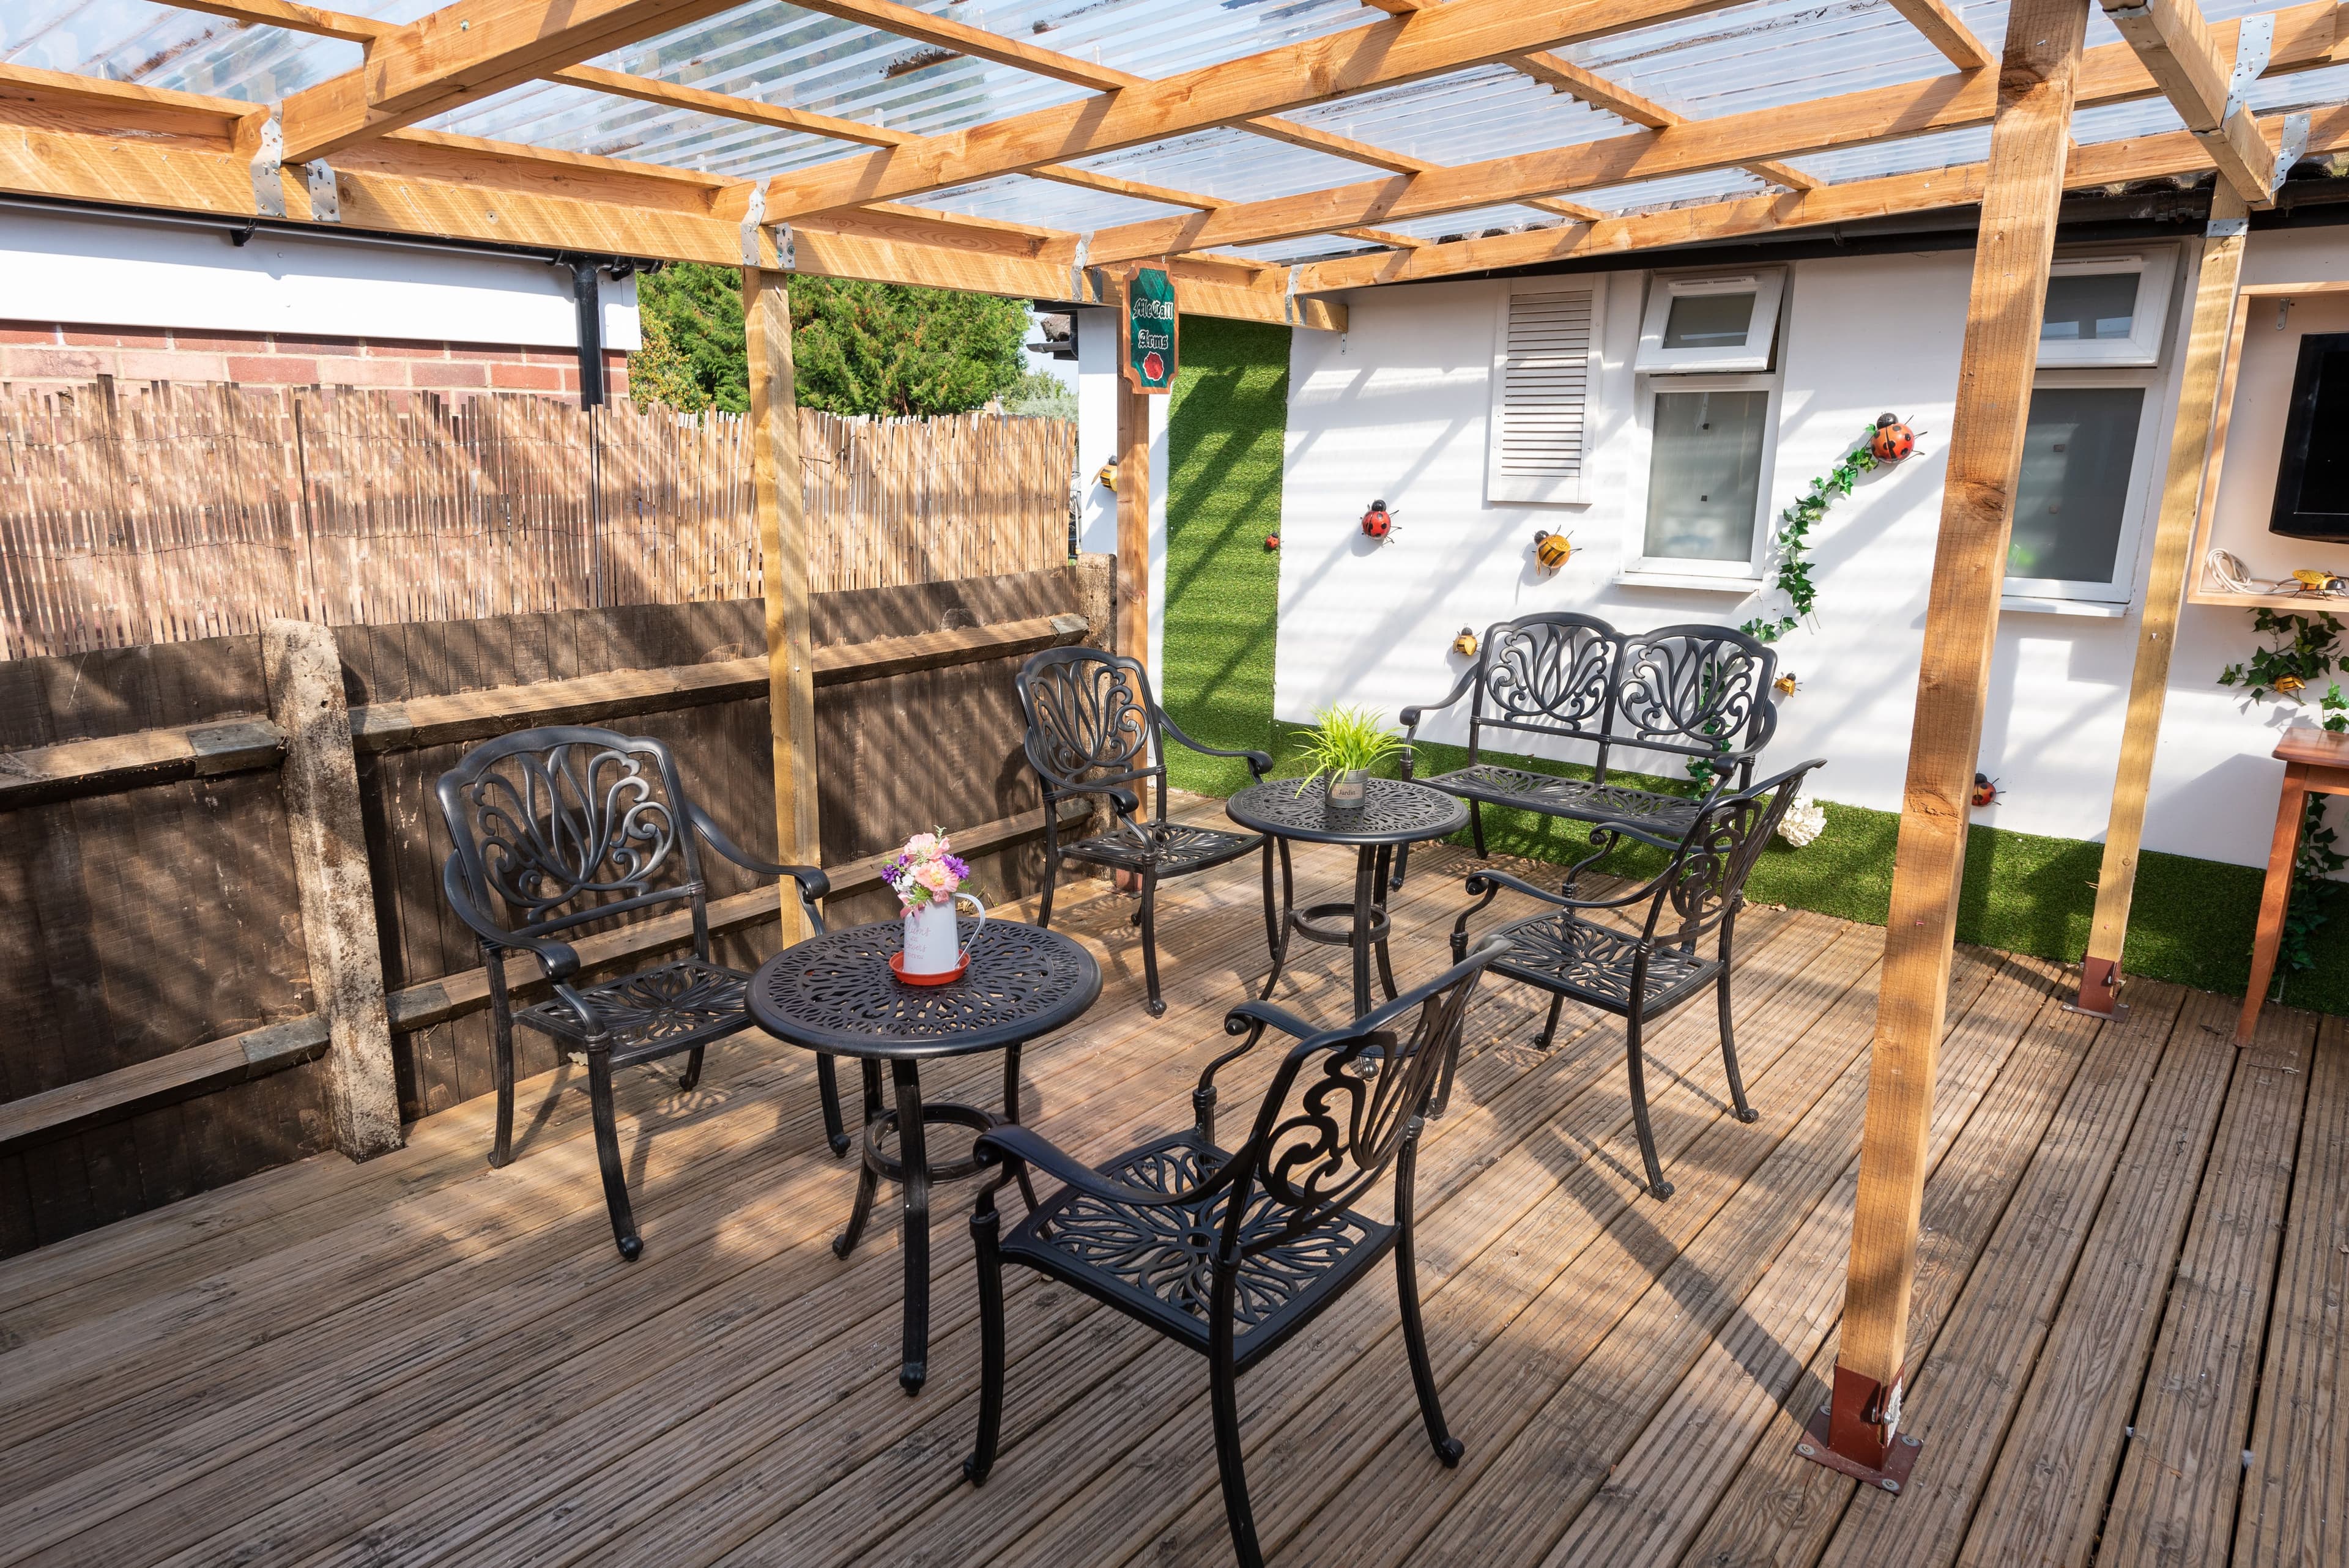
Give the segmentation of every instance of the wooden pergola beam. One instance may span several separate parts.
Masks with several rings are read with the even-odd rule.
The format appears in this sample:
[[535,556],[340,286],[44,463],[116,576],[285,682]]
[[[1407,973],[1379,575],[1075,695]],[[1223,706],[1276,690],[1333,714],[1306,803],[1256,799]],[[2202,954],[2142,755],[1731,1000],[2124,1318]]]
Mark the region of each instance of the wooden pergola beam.
[[1826,1436],[1834,1455],[1881,1475],[1890,1466],[1899,1421],[1939,1050],[1944,1030],[1966,835],[2021,460],[2086,24],[2085,0],[2014,0],[2002,54],[1936,552],[1931,573],[1868,1080],[1847,1281]]
[[2194,0],[2102,0],[2105,13],[2135,51],[2188,128],[2205,142],[2222,178],[2252,207],[2272,206],[2271,189],[2277,178],[2275,148],[2261,136],[2251,109],[2230,88],[2230,62],[2240,42],[2240,29],[2222,57],[2219,44]]
[[[1407,253],[1351,256],[1300,266],[1296,283],[1300,296],[1567,261],[1582,260],[1979,203],[1985,165],[1970,164],[1826,185],[1803,194],[1758,196],[1612,218],[1584,227],[1562,226],[1433,244]],[[2069,190],[2208,170],[2209,154],[2190,134],[2180,131],[2081,147],[2071,154],[2064,177]],[[2308,147],[2311,155],[2349,148],[2349,107],[2335,106],[2311,115]]]
[[571,66],[547,74],[548,80],[664,107],[686,109],[751,124],[828,137],[875,147],[895,147],[920,139],[909,133],[654,78],[585,66]]
[[286,159],[295,162],[310,160],[633,42],[695,22],[730,8],[730,0],[460,0],[375,37],[362,67],[288,96],[281,106]]
[[875,151],[777,177],[767,191],[768,211],[782,219],[865,201],[893,199],[1210,128],[1243,122],[1345,96],[1432,77],[1534,49],[1723,8],[1733,0],[1449,0],[1443,5],[1122,89],[1114,93],[976,126],[920,147]]
[[1889,0],[1892,6],[1960,71],[1984,68],[1994,63],[1995,57],[1952,10],[1940,0]]
[[[473,139],[433,138],[450,166],[428,176],[396,167],[407,151],[404,133],[336,170],[340,227],[347,231],[740,266],[748,242],[769,269],[780,264],[771,231],[743,223],[742,200],[752,187],[657,166],[622,165],[657,172],[646,183],[660,199],[606,200],[607,160],[539,152],[543,163],[483,159],[461,174],[452,162]],[[199,148],[0,123],[0,191],[98,204],[197,214],[241,223],[258,216],[252,153],[221,142]],[[998,227],[937,215],[940,242],[909,242],[852,231],[889,218],[845,213],[793,226],[795,271],[1040,300],[1092,302],[1056,241],[1033,240],[1031,256],[990,253],[977,243],[978,231]],[[1343,331],[1345,307],[1327,301],[1285,298],[1286,269],[1187,256],[1172,263],[1180,310],[1191,314]],[[304,171],[287,167],[276,174],[288,222],[316,222]]]
[[2244,250],[2247,205],[2236,191],[2222,181],[2216,190],[2198,266],[2196,294],[2141,618],[2091,927],[2075,1004],[2083,1011],[2117,1018],[2123,955],[2157,747],[2207,468]]
[[[1634,124],[1654,130],[1684,123],[1686,117],[1550,53],[1538,51],[1509,60],[1513,68],[1557,90]],[[1793,191],[1813,190],[1820,182],[1784,164],[1758,159],[1742,165],[1750,172],[1765,181]]]
[[160,0],[171,8],[202,13],[253,24],[276,26],[297,31],[365,44],[390,29],[388,25],[368,18],[295,3],[292,0]]
[[[1996,106],[1995,72],[1950,74],[1708,120],[1687,120],[1585,143],[1432,170],[1408,180],[1376,180],[1261,201],[1230,204],[1209,214],[1150,220],[1098,232],[1092,254],[1104,263],[1171,253],[1192,248],[1264,242],[1560,194],[1620,183],[1975,127],[1990,122]],[[2278,13],[2268,72],[2313,68],[2340,58],[2333,0],[2319,0]],[[2085,52],[2077,77],[2082,106],[2141,99],[2161,90],[2131,44],[2118,43]],[[2239,24],[2230,21],[2211,31],[2231,51]]]

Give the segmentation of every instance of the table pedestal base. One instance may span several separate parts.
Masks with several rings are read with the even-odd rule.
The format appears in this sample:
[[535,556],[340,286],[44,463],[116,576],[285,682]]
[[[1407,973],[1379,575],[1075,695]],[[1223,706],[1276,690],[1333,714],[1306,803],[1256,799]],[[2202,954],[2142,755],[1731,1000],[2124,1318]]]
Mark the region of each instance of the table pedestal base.
[[[974,1174],[982,1167],[972,1158],[938,1165],[928,1159],[926,1132],[932,1126],[960,1126],[981,1133],[1018,1119],[1019,1048],[1007,1050],[1005,1113],[1001,1115],[956,1102],[924,1103],[918,1081],[918,1062],[908,1058],[891,1061],[895,1109],[881,1107],[879,1063],[864,1061],[865,1117],[858,1185],[848,1222],[832,1244],[836,1256],[846,1259],[869,1222],[880,1181],[898,1181],[903,1190],[905,1278],[903,1355],[899,1383],[909,1396],[918,1393],[926,1378],[929,1298],[929,1191],[932,1181],[952,1181]],[[1017,1180],[1032,1212],[1036,1200],[1026,1171],[1020,1169]],[[892,1130],[897,1132],[898,1156],[893,1159],[882,1150],[882,1138]]]

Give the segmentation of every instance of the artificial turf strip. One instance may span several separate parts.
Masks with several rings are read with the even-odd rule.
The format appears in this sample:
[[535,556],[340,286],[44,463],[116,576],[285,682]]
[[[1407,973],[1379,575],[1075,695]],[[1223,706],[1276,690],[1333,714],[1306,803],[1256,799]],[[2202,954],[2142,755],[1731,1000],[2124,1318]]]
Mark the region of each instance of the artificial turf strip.
[[[1195,316],[1183,323],[1182,358],[1169,412],[1164,622],[1160,697],[1167,711],[1194,738],[1221,748],[1267,749],[1271,747],[1279,557],[1263,544],[1279,528],[1290,334],[1287,327]],[[1177,787],[1222,797],[1248,782],[1244,762],[1200,756],[1177,746],[1168,755],[1170,779]]]
[[[2092,924],[2101,845],[1977,825],[1970,829],[1956,940],[2066,963],[2080,961]],[[2240,995],[2246,985],[2263,872],[2252,868],[2147,851],[2141,855],[2123,963],[2124,973]],[[1880,925],[1887,923],[1898,814],[1826,800],[1826,827],[1816,840],[1799,850],[1779,839],[1767,847],[1748,883],[1747,897]],[[1487,807],[1484,818],[1488,850],[1558,864],[1590,852],[1583,825],[1526,812]],[[2349,1015],[2349,915],[2326,921],[2312,936],[2313,967],[2286,977],[2282,999],[2292,1006]],[[1632,841],[1619,848],[1606,864],[1628,874],[1651,874],[1664,864],[1663,853]],[[1428,777],[1466,765],[1465,748],[1420,742],[1415,771]],[[1588,769],[1487,751],[1486,759],[1549,773],[1587,777]],[[1688,781],[1618,772],[1611,777],[1640,787],[1687,792]],[[1305,727],[1281,723],[1278,772],[1298,773],[1291,738]]]

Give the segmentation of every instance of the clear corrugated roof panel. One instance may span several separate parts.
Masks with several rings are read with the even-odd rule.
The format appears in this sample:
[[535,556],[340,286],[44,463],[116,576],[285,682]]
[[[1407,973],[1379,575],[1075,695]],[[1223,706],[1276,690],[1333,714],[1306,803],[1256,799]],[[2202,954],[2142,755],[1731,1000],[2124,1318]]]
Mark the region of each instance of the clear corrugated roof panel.
[[[771,0],[757,0],[589,62],[605,67],[925,136],[1080,99],[1087,89]],[[1944,74],[1950,66],[1885,0],[1756,0],[1558,49],[1567,58],[1676,113],[1704,119]],[[0,0],[0,61],[264,102],[357,66],[357,46],[135,0]],[[1160,77],[1378,20],[1359,0],[914,0],[929,14],[1140,77]],[[748,179],[773,176],[860,151],[854,144],[543,82],[514,88],[429,122],[431,128],[554,149],[623,157]],[[1288,119],[1446,167],[1601,139],[1635,129],[1500,64],[1290,110]],[[1266,200],[1390,176],[1373,166],[1227,128],[1079,160],[1080,170],[1229,203]],[[1010,175],[918,198],[943,210],[1084,232],[1185,211],[1178,205]],[[1971,129],[1805,155],[1790,161],[1813,177],[1839,181],[1979,160],[1988,133]],[[1637,211],[1766,190],[1748,172],[1725,169],[1577,191],[1573,201],[1609,212]],[[1506,205],[1375,224],[1425,238],[1556,221],[1552,213]],[[2075,134],[2090,143],[2176,128],[2176,116],[2156,101],[2084,110]],[[2349,67],[2262,83],[2254,100],[2271,109],[2349,97]],[[1360,248],[1361,241],[1319,234],[1244,248],[1269,261]],[[340,9],[394,24],[422,15],[441,0],[342,0]],[[1994,46],[2003,34],[2007,0],[1955,5],[1975,35]],[[2275,0],[2206,0],[2214,21],[2273,7]],[[2118,40],[2102,11],[2091,11],[2091,45]]]

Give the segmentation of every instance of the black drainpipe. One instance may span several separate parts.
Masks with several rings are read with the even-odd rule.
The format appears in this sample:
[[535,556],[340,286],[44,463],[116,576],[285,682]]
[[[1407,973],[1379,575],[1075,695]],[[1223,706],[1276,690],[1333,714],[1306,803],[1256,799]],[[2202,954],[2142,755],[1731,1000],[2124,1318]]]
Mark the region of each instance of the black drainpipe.
[[573,275],[577,326],[579,398],[582,408],[600,406],[606,401],[601,318],[599,278],[603,264],[594,261],[573,260],[570,263]]

